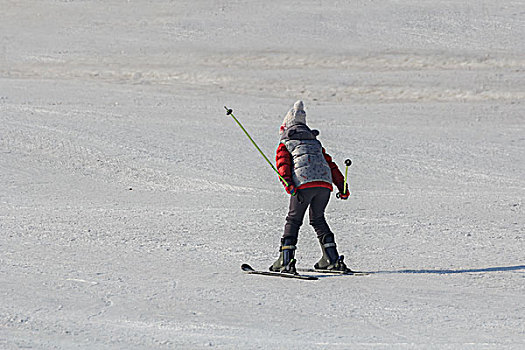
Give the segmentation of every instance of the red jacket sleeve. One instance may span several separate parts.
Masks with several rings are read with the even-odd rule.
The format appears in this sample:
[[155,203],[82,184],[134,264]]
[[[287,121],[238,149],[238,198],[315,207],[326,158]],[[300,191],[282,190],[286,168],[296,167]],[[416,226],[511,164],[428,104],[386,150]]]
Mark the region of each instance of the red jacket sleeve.
[[326,152],[324,148],[323,149],[323,154],[331,170],[332,180],[333,182],[341,193],[345,192],[344,191],[344,177],[337,165],[333,162],[332,157],[328,154]]
[[277,169],[279,173],[289,184],[293,184],[292,177],[292,157],[290,153],[284,144],[280,143],[277,149],[276,154],[276,163]]

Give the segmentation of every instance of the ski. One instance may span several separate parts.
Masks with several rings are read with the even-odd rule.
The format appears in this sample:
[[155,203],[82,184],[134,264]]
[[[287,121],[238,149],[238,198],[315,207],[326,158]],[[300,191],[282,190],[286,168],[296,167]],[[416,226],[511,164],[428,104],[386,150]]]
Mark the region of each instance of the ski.
[[306,280],[318,280],[318,277],[298,274],[284,273],[268,271],[254,270],[250,265],[246,264],[242,264],[241,267],[242,271],[248,274],[254,274],[268,276],[297,279]]
[[302,268],[297,268],[297,271],[303,272],[314,273],[323,273],[340,275],[359,276],[365,276],[370,274],[371,273],[361,271],[357,271],[347,272],[330,270],[322,269]]

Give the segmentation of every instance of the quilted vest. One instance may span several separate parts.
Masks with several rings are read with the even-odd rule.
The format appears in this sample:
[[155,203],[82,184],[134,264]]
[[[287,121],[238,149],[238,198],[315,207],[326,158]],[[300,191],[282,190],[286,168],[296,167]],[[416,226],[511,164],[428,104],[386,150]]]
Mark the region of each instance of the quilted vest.
[[317,181],[323,181],[332,184],[332,179],[331,170],[323,155],[321,143],[316,138],[319,133],[317,130],[313,131],[307,126],[303,124],[296,124],[287,129],[283,134],[280,142],[283,143],[292,156],[293,167],[292,176],[295,186],[298,187],[307,183]]

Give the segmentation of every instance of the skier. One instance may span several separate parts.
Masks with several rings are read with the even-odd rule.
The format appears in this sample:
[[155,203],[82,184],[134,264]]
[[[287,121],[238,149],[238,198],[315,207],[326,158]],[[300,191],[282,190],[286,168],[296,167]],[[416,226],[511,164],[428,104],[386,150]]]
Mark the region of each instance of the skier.
[[315,231],[321,246],[323,257],[314,265],[314,269],[323,269],[347,272],[353,272],[345,265],[343,256],[339,256],[334,237],[325,219],[324,212],[329,201],[333,182],[337,187],[339,191],[338,197],[343,200],[349,199],[348,185],[344,189],[344,177],[332,159],[326,152],[317,138],[319,131],[310,129],[306,124],[306,115],[303,102],[299,100],[294,104],[293,108],[288,111],[280,128],[281,140],[276,152],[276,165],[280,175],[287,182],[288,186],[282,181],[287,193],[291,195],[288,213],[281,242],[279,258],[270,267],[270,271],[290,273],[296,273],[295,262],[294,258],[299,229],[302,224],[307,209],[309,208],[309,220]]

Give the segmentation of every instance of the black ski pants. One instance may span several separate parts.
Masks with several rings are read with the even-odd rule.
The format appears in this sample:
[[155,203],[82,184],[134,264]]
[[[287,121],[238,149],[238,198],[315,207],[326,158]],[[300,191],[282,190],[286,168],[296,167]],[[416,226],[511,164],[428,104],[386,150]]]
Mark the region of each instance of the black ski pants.
[[290,198],[289,211],[287,216],[284,230],[283,241],[291,242],[287,244],[296,244],[300,227],[302,225],[306,211],[309,207],[309,220],[315,231],[319,239],[328,234],[333,235],[325,219],[325,210],[330,198],[331,192],[328,188],[320,187],[300,189],[297,195]]

